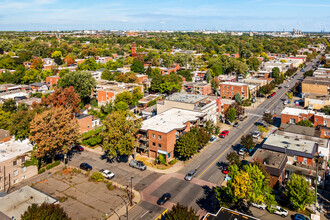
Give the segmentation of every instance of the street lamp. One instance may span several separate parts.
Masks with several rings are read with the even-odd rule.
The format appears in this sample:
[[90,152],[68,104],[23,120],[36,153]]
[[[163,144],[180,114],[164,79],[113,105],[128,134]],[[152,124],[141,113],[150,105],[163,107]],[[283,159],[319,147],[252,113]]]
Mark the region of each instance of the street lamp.
[[123,197],[118,194],[116,195],[121,198],[123,200],[126,207],[126,214],[127,220],[128,220],[128,206],[126,202]]
[[112,211],[117,215],[119,220],[120,220],[120,216],[118,214],[114,209],[110,208],[110,211]]

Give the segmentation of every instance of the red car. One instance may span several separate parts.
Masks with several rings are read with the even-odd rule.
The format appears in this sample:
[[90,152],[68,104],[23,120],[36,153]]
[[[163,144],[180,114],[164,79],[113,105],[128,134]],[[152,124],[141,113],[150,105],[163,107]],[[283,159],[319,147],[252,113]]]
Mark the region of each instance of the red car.
[[229,134],[229,131],[228,130],[224,130],[220,133],[219,137],[223,138]]
[[73,145],[72,150],[79,151],[84,151],[84,148],[82,146],[78,145],[79,146],[74,146]]
[[276,92],[273,92],[271,95],[272,97],[276,95]]
[[223,175],[224,174],[228,174],[229,172],[228,167],[226,165],[222,170]]

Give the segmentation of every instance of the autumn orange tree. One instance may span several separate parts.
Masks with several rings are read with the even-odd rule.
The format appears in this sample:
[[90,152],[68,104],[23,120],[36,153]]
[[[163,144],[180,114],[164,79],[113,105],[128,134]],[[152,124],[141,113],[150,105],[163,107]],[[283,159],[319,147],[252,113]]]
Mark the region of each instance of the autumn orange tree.
[[79,112],[80,110],[80,104],[81,100],[78,94],[76,92],[75,94],[75,89],[71,86],[66,88],[61,88],[55,89],[55,92],[47,97],[48,98],[42,98],[41,104],[45,106],[58,107],[63,106],[61,107],[67,108],[71,108],[72,112]]
[[41,113],[36,115],[34,119],[31,121],[30,128],[30,140],[36,144],[36,150],[35,154],[37,158],[48,157],[54,159],[55,156],[60,153],[67,153],[71,146],[76,143],[79,139],[79,127],[76,119],[73,118],[72,110],[61,107],[54,107]]
[[31,62],[31,67],[32,69],[41,70],[43,67],[43,63],[42,59],[38,57],[34,57],[32,63]]

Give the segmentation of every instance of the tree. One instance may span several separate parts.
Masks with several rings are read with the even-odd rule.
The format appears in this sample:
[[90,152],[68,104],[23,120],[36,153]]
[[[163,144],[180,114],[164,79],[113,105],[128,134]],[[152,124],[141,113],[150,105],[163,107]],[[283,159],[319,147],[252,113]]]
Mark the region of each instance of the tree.
[[227,159],[230,165],[236,164],[239,168],[241,165],[241,161],[239,155],[237,153],[232,151],[233,152],[231,152],[226,155],[226,159]]
[[76,143],[79,139],[79,127],[76,119],[73,118],[72,111],[71,109],[66,109],[62,107],[55,107],[43,112],[36,115],[30,124],[30,140],[35,143],[37,147],[36,152],[36,158],[48,157],[54,159],[56,155],[62,152],[67,153],[71,146]]
[[48,219],[67,220],[71,220],[71,219],[64,210],[59,204],[45,203],[39,205],[35,203],[33,203],[33,204],[29,206],[25,212],[21,215],[21,219],[24,220],[41,220]]
[[286,94],[288,98],[288,99],[292,99],[293,97],[293,92],[289,92],[291,93],[287,92]]
[[238,91],[235,95],[235,97],[234,97],[236,102],[240,104],[242,104],[242,100],[241,96],[239,92]]
[[253,138],[251,134],[246,134],[248,135],[242,136],[241,141],[240,145],[241,144],[244,147],[249,150],[251,150],[255,147],[256,143],[255,145]]
[[132,98],[132,104],[133,104],[137,105],[138,101],[142,98],[144,97],[144,95],[142,91],[141,87],[138,86],[133,89]]
[[327,115],[330,115],[330,106],[328,105],[326,106],[325,106],[320,110],[323,112]]
[[85,103],[88,102],[93,89],[96,87],[96,82],[89,72],[81,71],[76,71],[74,72],[69,73],[71,74],[66,74],[60,79],[58,83],[58,87],[61,87],[66,88],[72,86],[73,86],[74,90],[78,93],[80,97]]
[[138,83],[138,79],[137,75],[133,72],[125,72],[127,73],[117,75],[115,78],[115,80],[119,82],[130,83]]
[[106,104],[101,107],[101,112],[106,115],[110,114],[111,113],[115,110],[114,104],[112,100],[110,100],[110,101],[106,103]]
[[12,120],[9,127],[10,135],[14,135],[16,140],[23,140],[29,137],[30,135],[30,122],[34,119],[35,113],[34,111],[22,110],[24,111],[19,111],[12,116]]
[[259,67],[261,63],[261,62],[258,58],[254,57],[250,57],[247,61],[247,64],[251,70],[258,71]]
[[190,71],[188,70],[180,70],[176,73],[182,76],[187,80],[185,81],[191,82],[192,80],[192,76]]
[[211,78],[212,80],[211,76],[212,78],[210,70],[207,70],[206,75],[206,79],[207,83],[210,83]]
[[290,178],[287,184],[285,191],[285,193],[287,197],[291,207],[295,210],[305,210],[306,206],[312,204],[314,201],[314,191],[309,188],[309,183],[307,182],[305,177],[293,173]]
[[2,106],[2,110],[6,112],[9,112],[14,113],[17,109],[16,101],[13,99],[9,99],[5,100]]
[[68,55],[68,57],[67,55],[64,59],[64,62],[69,66],[73,65],[74,63],[75,65],[75,60],[73,55],[73,57]]
[[123,91],[125,92],[122,92],[116,95],[115,99],[114,103],[115,102],[116,105],[119,102],[123,102],[127,104],[128,105],[130,105],[132,102],[133,98],[132,93],[128,91]]
[[6,112],[1,109],[0,110],[0,128],[3,129],[8,130],[9,127],[11,123],[11,115],[12,115],[10,111]]
[[196,211],[191,207],[189,208],[183,205],[180,205],[179,203],[175,205],[174,205],[170,211],[166,212],[165,220],[198,220],[199,218]]
[[31,64],[31,68],[33,69],[40,70],[43,68],[43,62],[41,58],[37,57],[36,57],[34,58],[33,59],[33,60]]
[[62,51],[54,51],[51,55],[52,58],[62,58],[63,56],[62,55]]
[[131,111],[125,110],[127,111],[117,111],[113,112],[107,116],[103,122],[104,126],[104,131],[103,150],[107,152],[107,155],[113,157],[119,155],[130,155],[135,147],[136,141],[136,134],[141,127],[141,120],[136,118],[136,117]]
[[302,120],[297,123],[297,125],[308,127],[314,127],[312,123],[307,119],[303,120]]
[[114,80],[115,77],[114,74],[113,74],[107,69],[106,69],[102,72],[101,77],[101,79],[108,80],[110,81]]
[[275,79],[279,77],[280,75],[280,69],[278,67],[274,67],[272,70],[272,78],[276,78]]
[[175,151],[177,154],[185,159],[187,159],[194,155],[200,147],[200,144],[198,139],[196,135],[192,132],[188,132],[184,134],[177,140],[175,148]]
[[59,107],[61,106],[67,109],[69,108],[74,112],[78,113],[80,110],[80,103],[81,101],[79,96],[76,92],[75,94],[75,90],[72,86],[65,88],[56,88],[54,93],[53,93],[46,98],[42,98],[41,103],[42,105],[46,106],[55,107]]
[[236,112],[235,108],[231,108],[233,107],[229,108],[227,112],[226,117],[228,121],[233,122],[235,120],[236,116]]
[[132,65],[131,66],[131,70],[136,73],[144,73],[144,71],[145,71],[143,62],[136,58],[133,61]]
[[116,103],[114,107],[115,107],[116,110],[123,110],[124,111],[128,109],[128,104],[127,103],[123,101],[120,101]]
[[269,123],[269,125],[273,123],[273,116],[269,113],[264,113],[263,118],[262,117],[263,121],[265,121],[268,125]]
[[313,70],[309,70],[309,71],[304,72],[304,78],[308,77],[309,76],[313,76],[314,71]]

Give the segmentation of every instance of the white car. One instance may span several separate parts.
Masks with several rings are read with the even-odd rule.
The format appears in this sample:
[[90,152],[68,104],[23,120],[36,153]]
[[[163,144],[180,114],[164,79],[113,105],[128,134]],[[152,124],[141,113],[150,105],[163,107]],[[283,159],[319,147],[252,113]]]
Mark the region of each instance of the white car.
[[266,209],[267,205],[263,203],[259,204],[255,203],[251,203],[251,205],[257,208],[264,210]]
[[106,179],[110,179],[114,178],[115,174],[114,176],[114,173],[113,173],[108,170],[101,170],[99,171],[103,173],[102,174]]
[[244,156],[246,154],[247,150],[245,148],[241,148],[238,153],[239,155]]
[[288,84],[284,87],[289,88],[289,84]]
[[259,139],[260,135],[260,131],[255,131],[253,132],[252,133],[252,137],[255,138]]
[[282,103],[285,105],[289,104],[288,103],[288,101],[286,100]]
[[276,206],[275,209],[274,213],[283,217],[289,216],[288,215],[288,211],[279,206]]
[[264,113],[270,113],[270,110],[266,109]]

